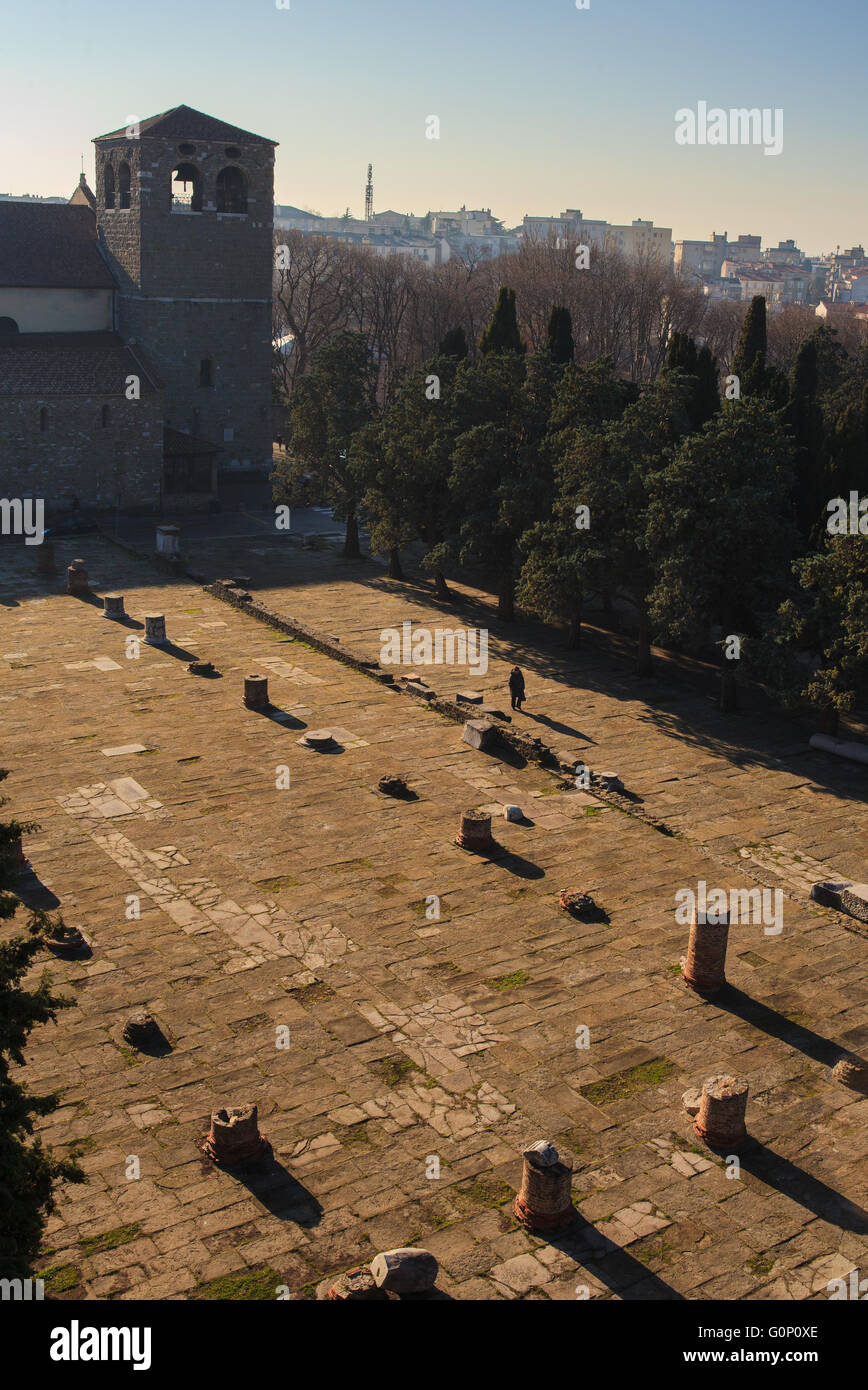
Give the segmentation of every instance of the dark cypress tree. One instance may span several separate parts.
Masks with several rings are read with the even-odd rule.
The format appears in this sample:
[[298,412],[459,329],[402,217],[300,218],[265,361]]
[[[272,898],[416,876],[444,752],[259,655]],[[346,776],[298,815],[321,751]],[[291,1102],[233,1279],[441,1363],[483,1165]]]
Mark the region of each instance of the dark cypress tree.
[[766,301],[764,296],[754,296],[743,323],[733,362],[732,372],[739,378],[741,397],[763,393],[766,381],[767,330]]
[[691,378],[691,388],[685,402],[691,425],[692,431],[696,432],[717,413],[720,405],[716,362],[709,348],[705,346],[698,351],[694,339],[686,334],[675,332],[670,336],[664,370],[666,372],[679,371]]
[[689,335],[679,332],[673,332],[669,340],[665,365],[666,370],[678,369],[689,375],[696,375],[697,369],[697,352],[695,342]]
[[785,418],[795,440],[795,461],[796,483],[794,500],[797,520],[803,540],[807,542],[811,536],[825,521],[824,505],[827,488],[820,457],[823,439],[823,420],[818,398],[819,377],[817,344],[811,336],[800,344],[791,372]]
[[699,427],[714,416],[720,410],[719,378],[717,362],[709,348],[706,344],[699,351],[697,357],[697,387],[695,408]]
[[483,334],[479,346],[482,355],[513,353],[522,355],[527,351],[520,335],[517,320],[515,291],[506,287],[501,287],[490,324]]
[[562,306],[553,306],[549,320],[547,345],[553,361],[558,365],[565,365],[574,360],[575,347],[572,329],[572,319],[569,310]]
[[438,355],[463,360],[468,357],[468,346],[463,327],[459,326],[447,332],[439,345]]

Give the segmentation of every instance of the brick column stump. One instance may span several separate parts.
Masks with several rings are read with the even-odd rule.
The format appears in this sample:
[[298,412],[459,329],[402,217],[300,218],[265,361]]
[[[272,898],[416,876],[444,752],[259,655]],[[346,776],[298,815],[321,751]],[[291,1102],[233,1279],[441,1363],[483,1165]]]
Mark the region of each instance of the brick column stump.
[[76,595],[87,594],[89,590],[88,574],[82,559],[74,559],[67,570],[67,583],[66,590],[68,594]]
[[725,968],[729,926],[728,914],[721,914],[725,919],[720,922],[698,921],[698,913],[694,910],[690,931],[686,958],[682,962],[682,980],[691,990],[703,995],[713,995],[726,985]]
[[202,1146],[205,1153],[219,1166],[231,1167],[265,1157],[271,1148],[268,1141],[260,1132],[258,1126],[258,1110],[256,1105],[244,1104],[237,1107],[225,1107],[212,1114],[210,1130]]
[[521,1187],[513,1203],[513,1215],[520,1225],[533,1232],[549,1234],[566,1230],[576,1219],[576,1211],[571,1200],[572,1170],[560,1161],[557,1149],[548,1141],[541,1141],[523,1152],[524,1165]]
[[710,1078],[703,1084],[699,1110],[694,1123],[694,1134],[710,1148],[728,1152],[736,1152],[745,1144],[747,1137],[745,1118],[749,1087],[747,1081],[730,1075],[719,1075]]
[[460,819],[459,832],[455,842],[459,847],[474,852],[483,853],[495,848],[495,842],[491,833],[491,815],[480,811],[469,810],[462,813]]
[[257,673],[244,678],[244,690],[243,703],[246,708],[254,710],[264,710],[270,708],[270,702],[268,692],[268,678]]

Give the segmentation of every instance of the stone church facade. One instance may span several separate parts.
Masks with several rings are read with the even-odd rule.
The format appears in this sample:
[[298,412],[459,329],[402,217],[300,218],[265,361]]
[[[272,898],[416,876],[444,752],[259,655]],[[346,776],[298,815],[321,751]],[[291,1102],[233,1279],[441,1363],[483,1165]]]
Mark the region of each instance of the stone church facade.
[[93,195],[83,179],[68,205],[0,204],[0,455],[5,495],[40,496],[59,505],[72,493],[81,506],[181,512],[215,505],[218,470],[242,471],[269,466],[271,455],[271,369],[274,143],[184,106],[96,138],[96,189]]

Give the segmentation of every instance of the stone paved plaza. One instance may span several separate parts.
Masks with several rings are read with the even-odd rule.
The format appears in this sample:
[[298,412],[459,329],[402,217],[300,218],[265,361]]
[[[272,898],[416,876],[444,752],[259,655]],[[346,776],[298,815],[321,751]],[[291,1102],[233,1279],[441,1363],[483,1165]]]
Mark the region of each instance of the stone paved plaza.
[[[598,1299],[827,1299],[829,1279],[868,1268],[868,1098],[833,1081],[830,1067],[842,1050],[868,1050],[866,927],[807,898],[815,876],[865,877],[865,771],[809,750],[803,727],[750,714],[729,720],[669,672],[644,685],[600,646],[573,655],[537,645],[538,628],[500,629],[477,593],[459,610],[434,608],[428,587],[392,583],[370,562],[357,566],[263,536],[262,541],[197,543],[187,561],[210,578],[241,573],[263,601],[378,657],[380,630],[393,625],[491,626],[493,659],[487,676],[427,672],[439,695],[474,686],[503,707],[506,671],[515,660],[526,670],[529,701],[515,725],[621,776],[642,811],[666,824],[668,835],[523,759],[472,750],[453,721],[209,596],[191,578],[172,579],[104,539],[89,537],[58,547],[58,579],[37,580],[32,549],[0,550],[0,705],[13,813],[41,822],[25,846],[34,873],[21,881],[25,900],[51,900],[91,938],[92,957],[51,963],[51,975],[76,1002],[31,1037],[25,1076],[32,1088],[62,1090],[62,1104],[41,1131],[56,1149],[78,1153],[88,1183],[63,1189],[41,1263],[64,1297],[184,1299],[287,1285],[293,1298],[315,1297],[343,1271],[395,1246],[421,1245],[438,1256],[442,1294],[458,1299]],[[737,924],[730,929],[727,990],[710,1002],[687,990],[678,975],[688,930],[675,921],[675,893],[703,881],[727,889],[767,884],[784,890],[783,933]],[[528,1233],[511,1216],[526,1146],[544,1137],[574,1166],[575,1227],[548,1241]],[[696,1141],[681,1095],[722,1070],[747,1079],[749,1135],[738,1173]],[[253,1101],[275,1157],[263,1176],[219,1170],[196,1147],[214,1109]],[[476,858],[454,845],[461,811],[490,808],[499,854]],[[139,1007],[152,1012],[172,1045],[167,1055],[144,1055],[123,1042],[123,1022]],[[594,923],[572,919],[557,904],[563,888],[589,891],[605,913]],[[244,675],[267,673],[273,709],[263,714],[242,707]],[[150,613],[164,613],[171,647],[128,646]],[[91,598],[65,595],[62,569],[80,553],[90,573]],[[383,773],[403,773],[416,797],[398,802],[376,791]],[[340,731],[336,751],[319,753],[300,743],[306,728]],[[102,618],[102,594],[124,593],[129,626]],[[187,674],[191,658],[214,662],[218,680]],[[524,823],[501,818],[505,803],[522,806]]]

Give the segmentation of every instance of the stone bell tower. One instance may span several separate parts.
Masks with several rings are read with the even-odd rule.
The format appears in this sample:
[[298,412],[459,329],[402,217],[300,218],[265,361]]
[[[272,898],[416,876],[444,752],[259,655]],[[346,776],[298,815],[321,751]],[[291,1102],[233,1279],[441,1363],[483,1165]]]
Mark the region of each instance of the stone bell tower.
[[210,451],[220,468],[262,467],[271,460],[271,372],[274,142],[184,106],[96,137],[96,213],[100,244],[117,282],[117,328],[122,337],[139,345],[164,382],[165,424],[172,431],[175,455],[185,452],[174,436],[191,437],[190,457]]

